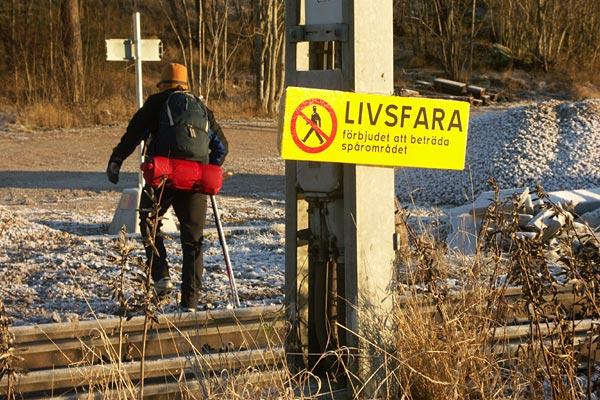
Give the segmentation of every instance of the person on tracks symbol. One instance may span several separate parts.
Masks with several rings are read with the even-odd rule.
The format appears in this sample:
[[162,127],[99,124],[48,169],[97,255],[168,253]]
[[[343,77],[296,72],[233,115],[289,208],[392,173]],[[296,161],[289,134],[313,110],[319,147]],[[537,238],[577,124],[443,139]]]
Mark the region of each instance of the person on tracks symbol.
[[314,124],[320,128],[321,126],[321,118],[317,111],[317,106],[312,106],[313,112],[311,116],[311,120],[313,124],[303,139],[302,142],[306,142],[312,133],[316,134],[318,139],[321,144],[325,141],[324,140],[320,133],[314,129]]

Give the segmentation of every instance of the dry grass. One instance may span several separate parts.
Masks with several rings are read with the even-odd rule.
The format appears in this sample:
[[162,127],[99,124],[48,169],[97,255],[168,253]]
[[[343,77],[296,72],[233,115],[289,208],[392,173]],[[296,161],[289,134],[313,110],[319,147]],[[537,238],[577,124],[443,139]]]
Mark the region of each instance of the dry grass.
[[[14,105],[4,104],[0,122],[23,127],[27,129],[46,129],[50,130],[79,128],[97,125],[103,126],[118,125],[127,125],[137,108],[137,101],[134,93],[127,93],[122,90],[100,101],[76,106],[67,105],[59,101],[51,102],[38,102],[20,107]],[[232,95],[209,99],[209,106],[213,109],[218,120],[237,119],[247,119],[269,117],[258,110],[252,96],[244,89],[232,90]],[[157,90],[150,86],[145,89],[145,93],[153,93]]]
[[0,379],[7,379],[7,390],[5,394],[9,399],[14,397],[14,387],[18,374],[22,372],[17,369],[14,365],[20,358],[14,354],[14,337],[9,330],[12,322],[6,314],[4,304],[0,300]]
[[[399,398],[416,400],[427,399],[492,399],[502,385],[500,361],[490,351],[492,338],[489,334],[495,323],[495,308],[500,292],[490,284],[490,278],[497,274],[499,266],[482,257],[465,258],[457,257],[451,260],[441,243],[425,230],[408,229],[412,253],[398,263],[399,274],[400,302],[396,319],[396,344],[394,356],[399,362],[395,372]],[[448,278],[460,279],[462,287],[459,291],[449,288],[446,283]]]
[[[397,346],[393,355],[398,361],[397,371],[398,399],[581,399],[598,393],[594,364],[581,357],[582,347],[576,345],[575,330],[578,317],[596,318],[600,314],[597,302],[599,253],[597,242],[587,246],[578,246],[582,241],[582,234],[567,223],[560,237],[563,245],[562,258],[558,264],[550,265],[545,255],[545,246],[539,238],[518,238],[517,231],[518,208],[516,199],[495,199],[483,221],[476,254],[469,258],[450,260],[446,251],[435,251],[435,241],[427,232],[418,234],[411,229],[411,256],[399,265],[401,287],[405,291],[397,317]],[[508,322],[507,315],[513,315],[519,310],[527,310],[524,323],[529,325],[530,336],[523,339],[518,351],[507,352],[501,337],[493,337]],[[554,300],[557,289],[563,286],[564,277],[582,283],[577,290],[583,297],[577,304],[578,314]],[[523,298],[516,304],[505,304],[501,295],[508,285],[523,286]],[[449,290],[445,285],[446,279],[460,274],[461,290]],[[542,188],[538,187],[536,192],[545,202],[545,207],[554,208],[556,212],[564,212],[561,207],[553,204],[546,198]],[[584,346],[593,346],[589,340]]]
[[[59,99],[52,101],[33,101],[25,105],[12,104],[6,103],[2,105],[3,111],[0,115],[0,124],[5,121],[31,129],[64,129],[86,127],[96,125],[126,125],[137,107],[134,83],[134,75],[127,73],[127,81],[123,84],[121,71],[109,71],[110,79],[101,80],[104,86],[93,89],[101,95],[98,100],[91,100],[77,106],[68,105]],[[524,96],[553,96],[561,98],[583,99],[600,97],[598,86],[598,79],[587,72],[575,69],[564,71],[557,71],[544,74],[511,69],[500,72],[491,73],[502,87],[499,88],[508,100],[517,100]],[[208,98],[210,107],[214,110],[218,120],[237,119],[269,118],[275,116],[265,114],[257,105],[254,96],[253,82],[247,77],[239,81],[231,82],[228,86],[227,91],[221,94],[211,93]],[[144,92],[145,96],[156,92],[155,81],[156,77],[152,75],[144,78]],[[402,74],[398,73],[396,85],[402,86]]]
[[[62,104],[54,103],[37,103],[23,108],[21,115],[17,117],[19,124],[29,128],[37,128],[42,127],[45,129],[64,129],[81,127],[87,123],[84,118],[79,117],[78,114],[82,114],[82,112],[69,108]],[[27,117],[22,117],[24,115]]]

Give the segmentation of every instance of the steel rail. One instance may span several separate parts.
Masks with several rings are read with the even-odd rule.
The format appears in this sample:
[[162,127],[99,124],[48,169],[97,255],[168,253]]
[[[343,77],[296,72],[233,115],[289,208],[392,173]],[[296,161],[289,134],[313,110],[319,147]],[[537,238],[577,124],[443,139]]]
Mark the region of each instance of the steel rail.
[[[53,397],[97,390],[107,390],[125,382],[132,386],[140,380],[141,352],[145,316],[139,316],[127,321],[116,318],[66,323],[13,327],[8,332],[14,339],[11,353],[13,357],[12,365],[18,372],[11,379],[11,390],[21,398],[45,397],[51,393]],[[158,315],[146,336],[146,353],[144,361],[144,379],[159,379],[164,384],[183,379],[187,376],[202,377],[209,376],[211,371],[244,369],[248,368],[267,369],[283,361],[283,345],[288,328],[283,308],[279,306]],[[0,396],[8,393],[10,379],[6,376],[0,380]]]
[[[64,390],[73,392],[77,387],[82,391],[89,391],[94,389],[104,392],[104,388],[110,388],[122,384],[124,390],[134,387],[140,379],[140,360],[126,363],[94,365],[35,371],[19,376],[16,385],[21,395],[29,393],[31,397],[44,396],[48,393],[60,393]],[[186,382],[196,376],[208,377],[223,370],[234,371],[249,368],[268,368],[282,363],[284,359],[284,351],[282,347],[277,348],[250,350],[228,353],[192,354],[188,356],[172,357],[155,360],[146,360],[144,369],[145,373],[144,379],[163,378],[172,381]]]
[[[502,312],[498,311],[498,317],[505,323],[516,325],[524,323],[528,320],[528,311],[525,306],[522,289],[521,287],[509,287],[505,288],[499,288],[490,296],[490,300],[494,300],[494,296],[497,296],[498,302],[493,304],[496,307],[501,307]],[[572,284],[567,284],[562,286],[556,285],[552,288],[556,293],[547,293],[542,296],[544,301],[550,303],[560,304],[573,315],[577,315],[582,311],[582,307],[578,304],[583,300],[583,296],[577,292],[576,287]],[[439,311],[437,300],[429,296],[419,293],[414,294],[408,294],[399,296],[398,303],[400,309],[410,304],[412,306],[417,305],[420,312],[426,312],[435,313]],[[444,304],[460,303],[461,299],[470,297],[470,292],[466,291],[460,291],[456,295],[451,293],[441,301]],[[584,315],[579,318],[585,318]]]
[[[240,375],[227,375],[207,377],[203,378],[183,379],[173,382],[160,382],[146,383],[144,391],[144,397],[154,399],[177,399],[181,398],[188,399],[204,399],[218,396],[218,398],[228,398],[222,392],[227,389],[232,390],[238,387],[240,392],[249,385],[257,387],[275,387],[282,386],[289,378],[286,371],[273,371],[246,372]],[[100,398],[104,399],[115,399],[124,398],[128,393],[133,399],[137,396],[133,387],[129,392],[122,390],[114,389],[102,391]],[[53,400],[89,400],[92,396],[88,393],[75,393],[55,396]],[[48,397],[32,397],[28,400],[46,400]],[[229,392],[229,398],[235,396]]]
[[[182,393],[188,390],[206,389],[206,385],[226,378],[220,377],[217,371],[227,370],[230,377],[237,370],[252,368],[253,378],[248,377],[245,381],[267,379],[271,376],[282,378],[282,372],[277,368],[285,363],[283,346],[288,328],[283,307],[276,306],[177,314],[158,315],[147,335],[144,382],[149,393]],[[10,328],[9,332],[14,336],[13,365],[29,372],[16,374],[13,388],[23,398],[42,398],[51,392],[54,398],[75,399],[88,394],[90,390],[114,391],[117,398],[120,390],[114,388],[120,384],[126,391],[140,382],[140,351],[145,317],[139,316],[127,321],[112,319],[17,327]],[[495,306],[509,310],[498,313],[497,327],[490,329],[488,341],[491,352],[509,361],[518,351],[528,350],[530,338],[535,338],[534,346],[551,342],[553,335],[558,334],[559,322],[547,317],[539,326],[529,322],[526,307],[521,306],[523,296],[521,288],[508,288],[499,292]],[[555,287],[555,293],[544,296],[545,300],[562,306],[574,317],[569,322],[578,359],[580,363],[600,361],[600,357],[593,333],[598,331],[598,322],[580,314],[579,302],[583,298],[572,285]],[[431,299],[421,295],[402,297],[399,302],[399,313],[405,306],[414,306],[421,312],[439,312]],[[8,391],[7,376],[0,380],[0,395]],[[448,297],[451,304],[461,299]]]

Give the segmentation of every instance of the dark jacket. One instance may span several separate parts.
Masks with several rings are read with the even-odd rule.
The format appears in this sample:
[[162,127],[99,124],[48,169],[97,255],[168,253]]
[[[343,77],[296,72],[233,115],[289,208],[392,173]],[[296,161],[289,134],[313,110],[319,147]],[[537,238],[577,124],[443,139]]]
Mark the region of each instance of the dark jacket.
[[[134,115],[130,121],[126,130],[120,141],[114,149],[111,156],[111,160],[121,164],[127,157],[133,153],[136,148],[142,141],[146,141],[152,135],[156,135],[158,131],[160,110],[167,97],[176,89],[172,89],[151,95],[146,100],[143,106]],[[209,134],[211,140],[209,146],[210,149],[209,160],[210,164],[222,165],[228,152],[228,142],[220,126],[216,121],[212,111],[208,108],[208,114],[211,132]]]

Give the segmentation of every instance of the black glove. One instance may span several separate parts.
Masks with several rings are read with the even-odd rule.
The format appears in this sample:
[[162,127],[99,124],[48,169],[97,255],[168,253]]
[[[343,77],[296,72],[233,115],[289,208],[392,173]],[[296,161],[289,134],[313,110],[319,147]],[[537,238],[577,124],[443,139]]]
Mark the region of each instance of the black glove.
[[118,183],[119,177],[119,173],[122,162],[122,160],[119,160],[113,157],[111,157],[108,164],[106,172],[108,177],[108,179],[111,183],[116,184]]

